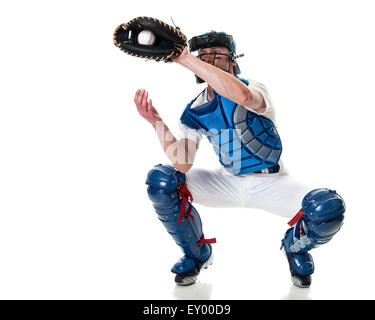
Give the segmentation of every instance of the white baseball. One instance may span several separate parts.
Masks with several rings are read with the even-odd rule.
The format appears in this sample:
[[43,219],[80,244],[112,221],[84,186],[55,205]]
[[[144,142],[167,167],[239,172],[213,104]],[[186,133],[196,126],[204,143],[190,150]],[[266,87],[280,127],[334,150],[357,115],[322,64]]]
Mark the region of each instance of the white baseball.
[[142,45],[152,45],[154,44],[156,39],[154,33],[148,30],[142,30],[138,35],[138,43]]

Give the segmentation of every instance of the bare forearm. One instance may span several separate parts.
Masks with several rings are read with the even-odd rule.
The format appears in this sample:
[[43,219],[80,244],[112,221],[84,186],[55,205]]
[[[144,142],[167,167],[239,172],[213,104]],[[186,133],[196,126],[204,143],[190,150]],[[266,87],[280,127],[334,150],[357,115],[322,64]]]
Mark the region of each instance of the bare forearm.
[[214,89],[217,93],[253,111],[260,113],[264,112],[266,107],[264,99],[261,93],[256,90],[251,89],[236,77],[229,73],[222,70],[211,64],[205,62],[199,59],[190,53],[186,52],[181,58],[178,58],[174,61],[190,70],[198,76],[206,81],[210,87]]
[[163,121],[157,121],[153,126],[163,149],[165,153],[172,163],[176,169],[182,172],[186,172],[192,167],[195,156],[196,150],[196,145],[192,141],[185,139],[177,140],[167,126]]
[[199,59],[192,54],[188,54],[184,60],[178,63],[190,70],[198,76],[206,81],[208,85],[212,87],[217,93],[229,99],[238,103],[243,104],[249,99],[249,93],[248,87],[244,84],[238,79],[231,74],[220,69]]
[[186,139],[177,140],[166,125],[153,105],[152,100],[148,100],[148,92],[142,88],[142,90],[138,89],[135,94],[134,101],[137,107],[139,114],[149,122],[154,128],[164,151],[176,169],[184,173],[190,169],[193,163],[197,146],[194,141]]

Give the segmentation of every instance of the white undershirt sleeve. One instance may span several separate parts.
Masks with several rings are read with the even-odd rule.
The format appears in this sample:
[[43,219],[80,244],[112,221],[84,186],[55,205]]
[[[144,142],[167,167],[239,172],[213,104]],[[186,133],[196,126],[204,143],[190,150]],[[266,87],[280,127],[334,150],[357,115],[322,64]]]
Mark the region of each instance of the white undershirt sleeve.
[[180,121],[179,124],[179,135],[180,139],[188,139],[193,141],[198,145],[203,136],[202,137],[202,133],[198,132],[198,131],[187,126]]

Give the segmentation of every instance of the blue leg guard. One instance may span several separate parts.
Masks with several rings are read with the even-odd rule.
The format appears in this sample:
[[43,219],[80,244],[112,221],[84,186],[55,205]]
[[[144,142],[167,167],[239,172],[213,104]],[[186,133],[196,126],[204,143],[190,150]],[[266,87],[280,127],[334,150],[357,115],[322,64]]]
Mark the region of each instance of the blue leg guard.
[[185,185],[186,179],[185,175],[177,170],[172,165],[157,165],[149,172],[146,180],[148,195],[160,220],[178,245],[180,246],[185,256],[179,260],[173,267],[171,271],[177,275],[186,274],[195,271],[196,274],[205,262],[211,257],[212,249],[208,242],[212,242],[205,239],[202,230],[202,225],[200,217],[196,209],[187,200],[190,194]]
[[294,227],[288,229],[282,241],[282,249],[284,246],[289,263],[292,275],[310,276],[314,271],[314,264],[311,256],[308,251],[328,242],[340,229],[343,223],[345,209],[345,205],[343,200],[335,191],[321,188],[322,189],[316,189],[308,193],[304,198],[302,202],[302,210],[291,220],[290,225],[295,223]]

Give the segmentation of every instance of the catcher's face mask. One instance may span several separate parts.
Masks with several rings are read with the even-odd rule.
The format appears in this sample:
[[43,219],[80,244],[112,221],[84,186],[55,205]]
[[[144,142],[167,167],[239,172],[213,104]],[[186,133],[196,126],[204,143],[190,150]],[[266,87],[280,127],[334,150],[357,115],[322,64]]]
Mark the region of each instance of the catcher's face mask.
[[[220,67],[222,64],[222,62],[219,63],[218,60],[228,59],[228,69],[224,71],[230,72],[230,69],[237,58],[244,55],[236,55],[236,45],[234,40],[232,36],[227,34],[223,32],[218,33],[214,31],[209,32],[202,35],[194,37],[188,41],[190,52],[193,52],[201,49],[215,47],[226,47],[230,52],[226,53],[212,51],[208,52],[203,52],[197,56],[204,61]],[[234,74],[239,74],[240,70],[237,63],[234,69]],[[204,80],[196,76],[197,83],[203,83]]]
[[[197,57],[201,60],[207,63],[214,65],[219,68],[227,72],[231,73],[232,61],[232,55],[226,52],[225,48],[212,47],[212,51],[211,48],[204,49],[200,51]],[[236,73],[235,70],[233,70],[233,73]]]

